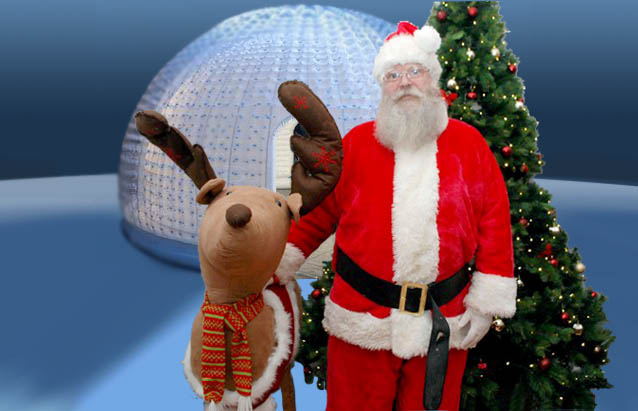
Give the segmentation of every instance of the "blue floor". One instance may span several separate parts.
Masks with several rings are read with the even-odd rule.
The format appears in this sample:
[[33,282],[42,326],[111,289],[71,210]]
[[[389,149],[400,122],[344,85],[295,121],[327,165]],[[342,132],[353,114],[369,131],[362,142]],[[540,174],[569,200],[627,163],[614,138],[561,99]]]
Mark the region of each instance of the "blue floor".
[[[90,176],[0,181],[0,248],[2,285],[0,289],[0,410],[202,410],[201,402],[190,389],[183,376],[181,364],[193,317],[200,305],[203,291],[202,279],[193,271],[164,264],[133,248],[123,237],[120,228],[121,215],[117,201],[117,180],[115,175]],[[537,181],[552,193],[559,223],[569,235],[569,245],[578,247],[586,265],[587,284],[610,298],[604,308],[609,320],[608,326],[617,338],[609,353],[611,363],[603,368],[614,389],[597,391],[598,410],[631,410],[638,401],[632,370],[638,363],[634,344],[637,334],[634,319],[634,293],[638,288],[636,261],[638,254],[638,187],[548,180]],[[308,411],[325,409],[325,392],[303,382],[301,366],[297,364],[293,370],[297,392],[298,409]],[[310,291],[309,280],[301,280],[305,295]]]

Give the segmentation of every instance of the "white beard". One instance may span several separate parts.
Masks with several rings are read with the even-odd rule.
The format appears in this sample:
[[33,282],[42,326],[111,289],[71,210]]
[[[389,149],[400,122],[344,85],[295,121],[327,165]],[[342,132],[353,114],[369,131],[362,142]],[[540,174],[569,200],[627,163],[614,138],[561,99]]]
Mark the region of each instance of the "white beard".
[[[444,98],[439,94],[439,90],[432,87],[423,92],[412,85],[398,92],[392,97],[383,92],[375,124],[375,136],[381,144],[394,151],[399,148],[417,149],[427,142],[435,141],[448,125],[447,104]],[[420,98],[418,102],[410,101],[398,102],[398,99],[405,95],[412,95]]]

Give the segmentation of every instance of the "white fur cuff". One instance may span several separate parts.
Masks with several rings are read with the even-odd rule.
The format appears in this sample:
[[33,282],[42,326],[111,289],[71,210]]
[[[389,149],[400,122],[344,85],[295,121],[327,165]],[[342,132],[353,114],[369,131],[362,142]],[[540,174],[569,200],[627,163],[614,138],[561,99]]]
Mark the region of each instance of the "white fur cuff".
[[502,318],[510,318],[514,316],[516,309],[516,303],[517,283],[515,278],[511,277],[505,277],[494,274],[487,274],[476,271],[473,275],[472,282],[468,293],[464,301],[465,305],[474,309],[486,315],[496,315]]
[[291,243],[289,241],[286,245],[284,253],[275,274],[281,283],[285,284],[294,279],[296,273],[304,262],[305,258],[301,250]]

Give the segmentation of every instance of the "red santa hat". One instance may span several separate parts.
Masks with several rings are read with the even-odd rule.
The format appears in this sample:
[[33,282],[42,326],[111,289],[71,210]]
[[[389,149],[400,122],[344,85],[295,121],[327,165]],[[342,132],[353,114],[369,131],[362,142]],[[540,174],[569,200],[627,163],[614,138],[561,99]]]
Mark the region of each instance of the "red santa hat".
[[397,64],[418,63],[427,68],[434,83],[438,84],[442,69],[438,61],[436,53],[441,44],[441,40],[440,36],[436,30],[430,26],[425,25],[420,29],[416,26],[406,21],[402,21],[398,23],[397,30],[386,37],[385,41],[375,59],[373,73],[375,79],[381,85],[384,74],[392,67]]

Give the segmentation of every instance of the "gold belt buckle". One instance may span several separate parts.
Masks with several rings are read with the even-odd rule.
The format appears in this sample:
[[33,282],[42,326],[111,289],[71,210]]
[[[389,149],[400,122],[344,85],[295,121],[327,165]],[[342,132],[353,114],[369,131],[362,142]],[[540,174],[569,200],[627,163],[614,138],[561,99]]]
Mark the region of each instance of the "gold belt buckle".
[[[417,283],[406,282],[402,284],[399,305],[399,311],[407,313],[416,316],[420,316],[424,313],[428,289],[428,285]],[[419,307],[417,312],[407,311],[405,308],[407,293],[407,288],[416,288],[421,289],[421,294],[419,303]]]

